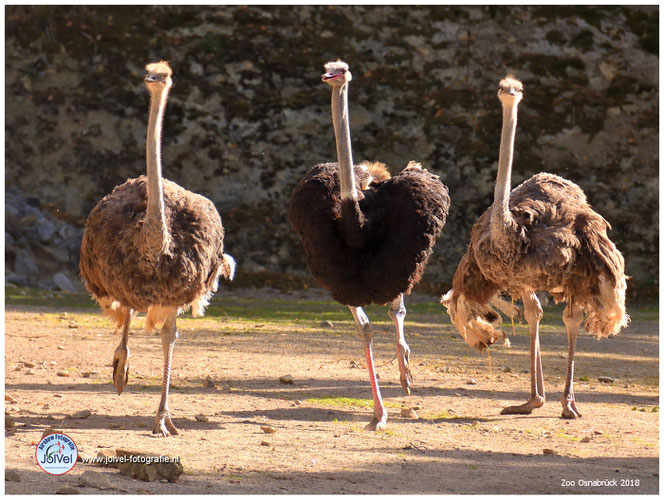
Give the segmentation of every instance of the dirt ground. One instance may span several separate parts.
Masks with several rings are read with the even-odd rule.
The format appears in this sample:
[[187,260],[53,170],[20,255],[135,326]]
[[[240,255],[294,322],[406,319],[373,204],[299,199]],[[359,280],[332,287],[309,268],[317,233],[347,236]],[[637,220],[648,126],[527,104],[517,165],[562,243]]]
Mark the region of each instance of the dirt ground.
[[[547,404],[529,416],[500,416],[501,408],[527,400],[529,390],[527,328],[519,324],[511,348],[492,348],[490,370],[487,356],[474,352],[459,338],[434,296],[413,299],[419,305],[406,318],[406,337],[410,347],[415,392],[409,397],[402,392],[395,354],[396,337],[384,307],[369,310],[375,329],[375,356],[389,418],[386,432],[363,431],[371,416],[371,393],[361,348],[347,310],[331,301],[321,306],[341,315],[330,326],[322,326],[316,314],[297,316],[314,302],[297,300],[283,301],[284,317],[269,322],[258,316],[231,313],[212,316],[196,319],[186,316],[178,320],[180,336],[175,348],[170,408],[181,435],[164,438],[151,435],[160,392],[162,357],[159,337],[142,330],[144,317],[135,320],[129,345],[131,351],[129,385],[119,397],[111,383],[113,353],[119,341],[110,324],[92,309],[7,305],[5,315],[5,392],[15,403],[6,402],[6,412],[16,419],[16,433],[5,438],[5,468],[19,473],[21,482],[5,481],[6,494],[49,494],[66,485],[77,486],[79,476],[88,469],[106,473],[117,489],[104,491],[80,486],[80,493],[151,494],[231,493],[401,494],[410,493],[599,493],[655,494],[659,492],[658,320],[636,318],[623,334],[600,342],[584,333],[579,337],[575,388],[581,419],[563,421],[559,401],[564,381],[566,338],[559,314],[546,310],[542,328],[543,360]],[[79,463],[68,475],[50,477],[35,464],[35,446],[47,426],[62,430],[76,442],[82,456],[95,456],[99,450],[122,447],[179,457],[185,471],[177,483],[137,481],[114,470]],[[93,414],[86,419],[69,419],[66,415],[89,409]],[[417,418],[401,416],[401,408],[416,407]],[[616,480],[616,486],[593,486],[592,480]],[[285,297],[255,297],[256,305]],[[280,383],[279,377],[290,373],[293,385]],[[272,426],[277,432],[267,435],[260,426]],[[614,383],[598,382],[600,376],[614,377]],[[250,312],[251,298],[239,303]]]

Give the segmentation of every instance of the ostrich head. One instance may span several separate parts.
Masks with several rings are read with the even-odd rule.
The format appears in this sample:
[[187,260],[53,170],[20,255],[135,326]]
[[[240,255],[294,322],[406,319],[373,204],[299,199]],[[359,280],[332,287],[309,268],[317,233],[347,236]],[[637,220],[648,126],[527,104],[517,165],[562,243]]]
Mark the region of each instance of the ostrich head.
[[523,84],[512,75],[508,74],[499,84],[498,97],[503,104],[508,104],[514,106],[518,104],[522,98]]
[[163,87],[170,88],[172,81],[171,79],[172,71],[167,61],[161,61],[155,63],[147,64],[146,69],[147,73],[145,77],[145,83],[149,91],[157,87]]
[[322,75],[322,81],[327,83],[334,87],[340,87],[351,81],[352,77],[351,73],[348,68],[348,64],[339,60],[335,62],[330,62],[324,65],[326,73]]

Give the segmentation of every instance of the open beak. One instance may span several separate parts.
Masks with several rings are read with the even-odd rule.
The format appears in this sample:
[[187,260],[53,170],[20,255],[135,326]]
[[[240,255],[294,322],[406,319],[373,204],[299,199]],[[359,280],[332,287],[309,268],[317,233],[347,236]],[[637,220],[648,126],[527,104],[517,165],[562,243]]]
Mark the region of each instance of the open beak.
[[343,76],[343,74],[339,73],[324,73],[321,78],[323,82],[327,82],[327,81],[336,79],[344,77]]

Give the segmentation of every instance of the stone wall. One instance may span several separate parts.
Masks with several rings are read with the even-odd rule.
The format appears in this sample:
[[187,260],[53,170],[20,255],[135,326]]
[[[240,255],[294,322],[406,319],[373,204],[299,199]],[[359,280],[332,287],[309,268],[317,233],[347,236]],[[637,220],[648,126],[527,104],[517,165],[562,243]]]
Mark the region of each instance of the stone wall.
[[[480,7],[431,6],[115,7],[7,6],[6,11],[6,185],[69,224],[81,228],[90,209],[117,184],[143,173],[148,96],[142,81],[146,62],[166,58],[174,69],[174,83],[165,118],[163,157],[166,177],[215,201],[227,229],[227,251],[237,258],[240,270],[306,275],[305,256],[287,221],[288,196],[298,179],[314,164],[336,159],[328,87],[319,81],[324,62],[339,57],[348,62],[354,76],[350,91],[350,118],[355,160],[384,160],[395,173],[413,159],[439,175],[450,190],[452,210],[425,277],[440,292],[446,287],[467,244],[471,224],[491,203],[497,163],[501,116],[496,83],[509,71],[524,82],[525,91],[520,110],[513,178],[514,185],[541,170],[557,173],[581,185],[595,209],[614,225],[610,235],[624,254],[633,285],[656,286],[658,278],[658,7]],[[7,274],[14,272],[22,249],[19,234],[7,239]],[[71,255],[70,267],[75,270],[78,255]]]

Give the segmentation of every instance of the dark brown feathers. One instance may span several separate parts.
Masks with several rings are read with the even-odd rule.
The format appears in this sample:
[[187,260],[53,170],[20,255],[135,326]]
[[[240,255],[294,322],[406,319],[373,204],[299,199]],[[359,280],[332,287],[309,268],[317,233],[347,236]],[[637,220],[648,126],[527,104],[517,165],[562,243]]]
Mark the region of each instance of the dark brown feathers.
[[[348,234],[342,215],[337,163],[319,164],[309,171],[294,189],[290,202],[289,216],[292,226],[301,238],[308,260],[308,267],[320,285],[330,291],[334,299],[345,305],[362,306],[373,303],[384,304],[393,300],[401,293],[408,293],[419,280],[439,234],[444,226],[450,202],[447,189],[436,176],[424,170],[413,168],[405,169],[396,176],[371,183],[367,190],[361,192],[358,202],[359,212],[359,234]],[[367,175],[367,169],[356,164],[354,171],[358,185],[362,185],[363,177]]]
[[140,234],[146,211],[146,176],[141,176],[116,187],[112,193],[103,198],[91,212],[87,220],[81,248],[80,269],[88,290],[98,299],[109,298],[118,302],[123,306],[138,311],[145,311],[151,306],[175,307],[184,308],[201,298],[205,299],[216,289],[218,276],[228,274],[223,253],[224,232],[220,217],[211,201],[204,197],[188,191],[168,180],[163,180],[165,216],[172,241],[170,251],[156,259],[142,258]]

